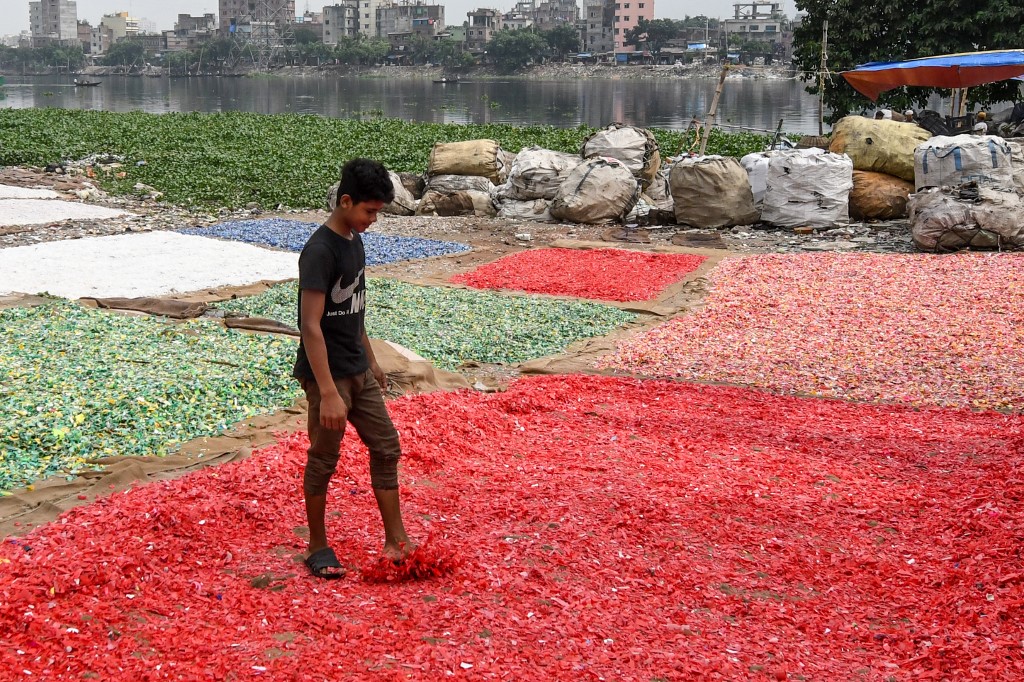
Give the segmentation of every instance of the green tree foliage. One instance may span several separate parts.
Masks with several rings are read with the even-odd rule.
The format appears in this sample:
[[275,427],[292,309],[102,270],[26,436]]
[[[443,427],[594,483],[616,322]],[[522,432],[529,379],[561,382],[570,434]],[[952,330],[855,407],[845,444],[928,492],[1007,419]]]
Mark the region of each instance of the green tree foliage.
[[306,45],[323,41],[320,35],[312,29],[304,27],[299,27],[294,30],[292,36],[294,43],[300,45]]
[[539,55],[543,55],[546,51],[548,44],[541,36],[531,30],[507,30],[496,33],[486,46],[486,51],[489,57],[499,69],[510,72],[525,67],[534,61]]
[[676,22],[670,19],[661,19],[649,20],[641,18],[636,26],[625,33],[624,44],[633,46],[639,49],[647,49],[656,56],[668,42],[678,37],[682,34],[683,27],[682,22]]
[[580,44],[579,35],[576,29],[572,26],[564,24],[552,29],[542,34],[544,38],[551,50],[559,59],[564,60],[566,56],[571,53],[577,53],[580,49]]
[[[854,0],[797,0],[797,8],[808,13],[794,33],[794,61],[808,82],[807,91],[817,95],[824,21],[828,20],[828,69],[833,75],[826,81],[824,99],[831,112],[825,120],[832,123],[851,113],[864,112],[874,105],[851,87],[838,73],[871,61],[896,61],[951,53],[1001,49],[1019,49],[1024,43],[1024,5],[1018,0],[978,0],[967,3],[950,0],[934,0],[924,3],[913,0],[890,0],[878,3],[865,3]],[[939,92],[948,96],[948,91],[920,87],[904,88],[884,92],[877,105],[896,109],[924,107],[932,93]],[[1004,82],[969,89],[969,106],[1021,99],[1019,81]]]
[[142,42],[137,40],[124,39],[117,42],[107,50],[102,60],[103,64],[109,66],[121,66],[126,70],[145,64],[144,56],[145,50]]

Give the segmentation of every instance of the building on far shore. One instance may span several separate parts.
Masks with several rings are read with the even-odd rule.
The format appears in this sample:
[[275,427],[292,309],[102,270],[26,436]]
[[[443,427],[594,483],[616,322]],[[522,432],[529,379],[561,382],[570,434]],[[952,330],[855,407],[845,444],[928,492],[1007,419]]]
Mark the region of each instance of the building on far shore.
[[55,43],[66,45],[74,45],[79,43],[77,4],[76,0],[38,0],[29,2],[30,30],[33,46],[40,46]]
[[613,53],[618,61],[626,61],[629,54],[636,51],[635,47],[625,45],[626,34],[638,25],[641,18],[650,21],[654,18],[655,0],[584,0],[584,10],[579,24],[583,26],[581,33],[584,51],[594,54]]
[[475,56],[484,54],[486,44],[490,41],[494,34],[504,28],[502,15],[497,9],[478,9],[467,13],[468,20],[466,28],[466,34],[465,47],[466,51]]
[[323,42],[328,45],[338,45],[340,40],[347,38],[354,38],[360,35],[360,13],[364,10],[359,6],[367,0],[345,0],[330,6],[324,6],[322,11],[323,21]]

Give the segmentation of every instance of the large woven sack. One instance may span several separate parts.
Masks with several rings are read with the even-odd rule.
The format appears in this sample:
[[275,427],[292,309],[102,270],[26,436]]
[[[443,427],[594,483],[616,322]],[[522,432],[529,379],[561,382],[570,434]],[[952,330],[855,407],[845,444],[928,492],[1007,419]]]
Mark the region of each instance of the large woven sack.
[[1013,184],[1018,193],[1024,194],[1024,147],[1019,138],[1016,140],[1006,140],[1011,152],[1011,161],[1013,176]]
[[956,187],[928,188],[912,195],[908,204],[912,237],[917,248],[927,251],[953,251],[966,248],[975,249],[1003,249],[1024,247],[1024,199],[1014,191],[1006,191],[970,183]]
[[522,201],[538,199],[553,199],[558,188],[572,170],[581,163],[581,156],[544,149],[538,146],[532,146],[521,150],[512,163],[508,181],[499,188],[499,195],[505,198]]
[[428,169],[428,175],[458,175],[487,177],[495,186],[504,183],[509,171],[506,154],[501,148],[498,142],[488,139],[481,139],[461,142],[445,143],[436,143],[432,149]]
[[669,178],[677,223],[690,225],[699,228],[717,228],[751,224],[759,221],[759,214],[754,205],[750,184],[745,170],[737,159],[715,155],[684,159],[673,165]]
[[537,222],[551,222],[555,220],[550,212],[550,202],[545,199],[537,199],[533,200],[506,200],[501,203],[498,213],[498,217],[506,219],[521,220],[529,220]]
[[848,156],[823,151],[817,148],[778,150],[770,157],[765,196],[761,217],[764,222],[781,227],[829,227],[836,223],[849,221],[849,194],[853,185],[853,165]]
[[[401,177],[393,171],[387,171],[392,182],[395,195],[393,201],[382,208],[381,212],[386,214],[402,216],[410,216],[415,214],[418,202],[404,185]],[[327,201],[329,210],[333,211],[337,204],[337,194],[341,182],[335,184],[329,189]]]
[[999,189],[1014,189],[1012,150],[1008,142],[997,136],[984,136],[964,134],[955,136],[936,136],[918,146],[915,152],[915,185],[918,190],[928,187],[954,186],[973,181]]
[[493,217],[497,215],[497,210],[493,204],[489,193],[470,190],[459,191],[452,193],[444,193],[428,190],[421,199],[416,211],[416,215],[459,216],[470,216]]
[[615,123],[590,135],[584,140],[581,152],[582,158],[607,157],[621,161],[645,187],[653,180],[661,165],[659,146],[653,134],[647,129]]
[[444,194],[470,190],[489,193],[493,191],[495,186],[488,177],[443,174],[430,176],[426,186],[426,191],[433,190]]
[[910,181],[914,181],[914,152],[917,146],[931,137],[929,132],[913,123],[903,123],[882,119],[871,119],[859,116],[849,116],[840,120],[833,129],[829,151],[838,154],[845,154],[851,158],[854,169],[884,173]]
[[889,220],[906,217],[908,198],[914,191],[913,183],[886,174],[854,170],[853,175],[853,187],[849,196],[849,216],[856,220]]
[[550,212],[555,219],[581,223],[594,224],[623,219],[635,205],[640,195],[640,188],[636,179],[623,164],[613,159],[596,158],[585,161],[576,167],[562,183],[551,203]]

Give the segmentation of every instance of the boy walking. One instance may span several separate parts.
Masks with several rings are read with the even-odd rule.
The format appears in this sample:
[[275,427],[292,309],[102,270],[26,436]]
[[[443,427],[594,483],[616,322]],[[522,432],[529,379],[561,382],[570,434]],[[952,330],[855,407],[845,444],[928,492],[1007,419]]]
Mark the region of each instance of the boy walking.
[[301,338],[293,373],[304,389],[308,402],[308,428],[310,444],[302,483],[310,538],[304,561],[313,575],[326,579],[342,577],[345,573],[326,538],[325,517],[328,483],[336,469],[346,424],[350,421],[369,450],[371,483],[384,527],[384,556],[400,561],[414,549],[405,531],[400,511],[397,469],[400,453],[399,437],[386,409],[382,395],[387,379],[376,361],[364,328],[365,287],[365,254],[360,234],[376,221],[379,210],[394,199],[394,188],[385,167],[370,159],[353,159],[342,167],[337,203],[327,221],[313,233],[300,254],[298,319]]

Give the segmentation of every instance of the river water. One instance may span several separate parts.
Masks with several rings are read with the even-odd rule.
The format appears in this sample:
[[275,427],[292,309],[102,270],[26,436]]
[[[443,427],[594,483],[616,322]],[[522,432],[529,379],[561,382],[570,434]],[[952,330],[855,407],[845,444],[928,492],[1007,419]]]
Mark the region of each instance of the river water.
[[[57,107],[124,112],[138,110],[152,113],[244,111],[262,113],[302,112],[341,118],[383,116],[411,121],[441,123],[499,123],[569,127],[584,124],[600,127],[612,122],[666,129],[686,129],[694,115],[702,120],[712,102],[717,80],[695,78],[627,80],[583,79],[569,81],[511,80],[486,80],[436,84],[426,78],[393,79],[346,77],[331,78],[273,77],[239,78],[203,77],[197,78],[101,77],[99,87],[74,87],[69,77],[10,77],[0,107],[23,108]],[[732,132],[746,128],[773,132],[781,119],[784,132],[818,134],[817,99],[806,93],[800,80],[736,77],[727,80],[718,107],[717,124]]]

